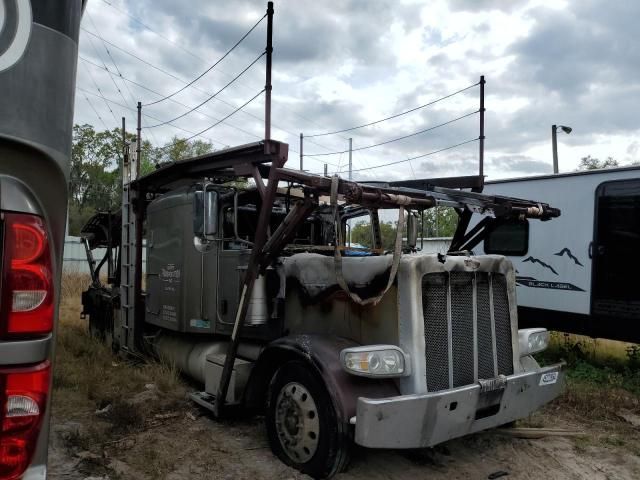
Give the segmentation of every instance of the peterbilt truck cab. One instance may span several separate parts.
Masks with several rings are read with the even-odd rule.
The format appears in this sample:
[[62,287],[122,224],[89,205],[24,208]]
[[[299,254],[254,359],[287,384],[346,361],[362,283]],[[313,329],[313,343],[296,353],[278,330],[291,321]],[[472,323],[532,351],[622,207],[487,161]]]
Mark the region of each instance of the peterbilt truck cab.
[[[429,179],[420,185],[366,184],[285,169],[287,144],[267,140],[167,165],[140,179],[125,170],[122,229],[119,235],[102,226],[116,222],[112,214],[89,222],[84,235],[121,263],[112,285],[93,285],[82,297],[91,328],[125,352],[142,351],[172,363],[203,386],[190,397],[218,418],[237,408],[264,414],[271,450],[284,462],[316,478],[329,478],[346,467],[352,442],[371,448],[422,448],[523,418],[560,394],[563,386],[562,364],[541,367],[532,356],[546,347],[549,333],[542,329],[518,330],[514,268],[509,260],[499,255],[473,255],[472,248],[505,221],[548,221],[561,213],[545,203],[474,193],[482,179]],[[422,254],[416,243],[418,221],[422,211],[440,205],[457,208],[461,220],[448,254]],[[348,245],[348,221],[364,217],[372,228],[366,249]],[[382,209],[397,220],[394,246],[383,248],[379,224]],[[486,215],[478,225],[466,231],[473,213]],[[129,170],[135,167],[136,158],[129,157]]]

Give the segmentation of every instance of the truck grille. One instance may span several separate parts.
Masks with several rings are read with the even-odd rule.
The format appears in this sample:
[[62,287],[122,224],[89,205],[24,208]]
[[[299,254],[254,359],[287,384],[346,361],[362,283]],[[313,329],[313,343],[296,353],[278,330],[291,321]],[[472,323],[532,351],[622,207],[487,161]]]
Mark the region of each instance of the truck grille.
[[508,375],[513,374],[513,359],[511,325],[506,280],[503,274],[480,272],[447,272],[424,274],[422,282],[422,293],[425,340],[427,386],[429,391],[437,391],[471,384],[480,379],[491,379],[501,374]]

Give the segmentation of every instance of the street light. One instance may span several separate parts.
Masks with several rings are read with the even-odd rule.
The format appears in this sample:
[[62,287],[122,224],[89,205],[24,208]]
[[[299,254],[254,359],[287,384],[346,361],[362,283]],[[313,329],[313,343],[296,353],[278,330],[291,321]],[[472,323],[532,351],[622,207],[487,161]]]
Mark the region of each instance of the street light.
[[557,132],[560,128],[564,133],[569,134],[572,132],[572,128],[568,126],[558,125],[552,125],[552,138],[553,160],[553,173],[555,174],[559,173],[558,161],[557,142]]

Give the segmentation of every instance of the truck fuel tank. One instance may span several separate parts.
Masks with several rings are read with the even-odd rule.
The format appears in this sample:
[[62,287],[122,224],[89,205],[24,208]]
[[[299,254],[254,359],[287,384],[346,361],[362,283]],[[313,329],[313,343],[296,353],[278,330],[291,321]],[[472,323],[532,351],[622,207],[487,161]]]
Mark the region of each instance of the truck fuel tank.
[[[241,401],[244,390],[246,386],[254,363],[240,358],[236,358],[232,372],[229,387],[226,398],[226,403],[231,405],[237,404]],[[220,382],[226,356],[225,354],[217,354],[211,353],[206,356],[206,360],[204,368],[205,382],[205,392],[215,396]]]
[[[255,281],[245,320],[245,325],[264,325],[268,320],[267,294],[266,287],[266,280],[265,275],[259,275]],[[239,267],[240,270],[246,270],[247,266]]]
[[[211,355],[220,355],[223,362],[228,346],[228,340],[195,340],[191,337],[184,335],[172,333],[166,331],[157,335],[152,344],[155,352],[161,359],[168,362],[193,379],[201,383],[206,383],[207,374],[205,364]],[[248,361],[257,359],[262,349],[260,345],[249,343],[240,343],[237,354]]]

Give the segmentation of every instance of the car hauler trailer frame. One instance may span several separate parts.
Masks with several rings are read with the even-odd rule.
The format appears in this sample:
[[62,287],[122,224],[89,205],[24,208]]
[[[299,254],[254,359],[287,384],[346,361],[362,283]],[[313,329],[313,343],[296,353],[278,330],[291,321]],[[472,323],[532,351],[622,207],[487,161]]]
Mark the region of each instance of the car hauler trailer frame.
[[71,157],[72,130],[79,27],[85,2],[80,0],[0,0],[0,197],[0,480],[29,479],[46,479],[52,380],[52,366],[58,309],[67,208],[67,187]]
[[[428,180],[419,188],[364,184],[287,169],[288,145],[271,139],[166,165],[138,179],[136,155],[129,151],[125,154],[121,233],[112,230],[116,217],[110,214],[89,222],[83,233],[90,247],[107,246],[107,255],[119,259],[109,286],[99,284],[99,272],[92,272],[97,282],[83,294],[83,306],[92,330],[112,340],[115,349],[133,354],[151,352],[166,359],[205,386],[191,398],[220,417],[235,407],[265,412],[271,448],[285,462],[317,478],[330,477],[346,466],[350,441],[373,448],[421,448],[523,417],[560,394],[563,383],[562,364],[540,367],[531,355],[545,348],[548,337],[544,329],[518,331],[514,272],[510,262],[501,256],[473,256],[467,251],[494,226],[513,218],[550,220],[561,213],[547,204],[466,191],[482,184],[481,176]],[[444,255],[422,255],[416,252],[417,212],[439,205],[455,207],[467,226],[473,211],[487,215],[479,227],[458,229],[454,243],[458,250]],[[367,215],[372,226],[372,248],[359,257],[349,257],[344,240],[347,219]],[[392,253],[381,249],[378,215],[380,207],[398,210],[398,232]],[[142,291],[142,237],[147,241],[146,291]],[[406,220],[408,243],[401,243]]]
[[636,342],[640,342],[640,292],[637,287],[635,273],[640,266],[636,252],[640,236],[640,167],[634,166],[492,181],[486,183],[485,191],[494,194],[545,198],[563,211],[563,218],[554,222],[511,225],[498,232],[493,243],[486,241],[478,247],[480,252],[506,254],[515,265],[520,325],[527,327],[535,326],[605,338]]

